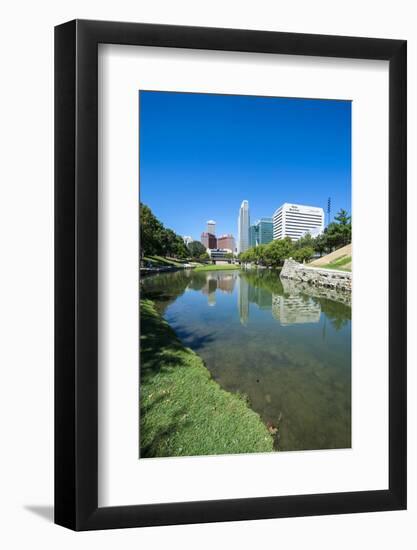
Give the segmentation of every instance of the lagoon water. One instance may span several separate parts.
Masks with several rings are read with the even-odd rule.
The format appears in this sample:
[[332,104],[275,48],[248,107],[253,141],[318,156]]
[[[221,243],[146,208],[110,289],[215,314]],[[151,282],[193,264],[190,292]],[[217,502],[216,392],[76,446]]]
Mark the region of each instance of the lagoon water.
[[276,449],[281,451],[344,448],[351,447],[351,317],[350,296],[280,280],[278,272],[268,270],[258,271],[220,271],[204,272],[182,271],[155,275],[142,279],[141,296],[151,298],[182,342],[201,356],[213,377],[226,390],[245,394],[252,409],[256,411],[274,433],[277,428]]

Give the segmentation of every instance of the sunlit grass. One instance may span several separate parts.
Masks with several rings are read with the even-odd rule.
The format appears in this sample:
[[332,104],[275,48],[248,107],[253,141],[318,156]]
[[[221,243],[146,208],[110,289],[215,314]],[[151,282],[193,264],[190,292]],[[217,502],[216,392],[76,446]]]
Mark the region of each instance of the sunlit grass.
[[170,266],[181,267],[182,265],[181,261],[174,260],[170,258],[166,258],[161,256],[156,255],[154,256],[146,256],[142,259],[146,262],[150,262],[153,266],[157,267],[166,266]]
[[226,392],[211,377],[201,358],[195,353],[182,345],[169,325],[156,311],[151,300],[141,300],[140,409],[140,457],[209,455],[273,451],[273,440],[258,414],[250,409],[244,396]]
[[232,270],[236,270],[240,269],[240,266],[236,264],[207,264],[205,265],[197,266],[195,269],[196,272],[207,271],[217,271]]
[[338,259],[334,261],[324,265],[321,265],[320,268],[329,269],[336,269],[346,271],[351,271],[351,267],[345,267],[351,264],[352,260],[351,256],[343,256]]

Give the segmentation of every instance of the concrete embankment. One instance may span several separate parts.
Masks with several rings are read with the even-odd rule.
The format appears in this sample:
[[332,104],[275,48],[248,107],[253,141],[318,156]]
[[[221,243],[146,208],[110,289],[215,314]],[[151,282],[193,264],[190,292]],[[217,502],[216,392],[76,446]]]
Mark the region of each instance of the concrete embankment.
[[352,273],[344,271],[331,269],[326,269],[308,266],[304,264],[301,264],[291,259],[286,259],[280,274],[280,279],[287,279],[319,287],[323,287],[347,292],[351,292],[352,284]]

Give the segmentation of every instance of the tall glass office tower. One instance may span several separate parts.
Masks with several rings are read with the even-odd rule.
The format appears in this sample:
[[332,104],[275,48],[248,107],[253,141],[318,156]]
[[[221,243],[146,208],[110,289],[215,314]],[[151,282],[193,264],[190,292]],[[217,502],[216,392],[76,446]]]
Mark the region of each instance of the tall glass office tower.
[[246,251],[249,247],[249,228],[250,224],[249,205],[248,201],[244,200],[241,205],[239,212],[238,221],[238,243],[237,247],[238,249],[238,253]]
[[257,246],[261,244],[267,244],[273,240],[273,219],[269,217],[264,217],[259,220],[255,224],[250,226],[249,233],[249,241],[250,247]]

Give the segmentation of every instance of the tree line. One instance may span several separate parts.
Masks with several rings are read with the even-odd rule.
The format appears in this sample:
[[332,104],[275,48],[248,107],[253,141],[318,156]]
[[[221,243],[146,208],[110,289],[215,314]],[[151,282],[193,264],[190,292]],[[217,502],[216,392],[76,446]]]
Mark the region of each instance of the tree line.
[[[273,267],[281,265],[285,259],[291,257],[300,262],[309,260],[317,253],[322,255],[351,242],[351,216],[343,208],[328,226],[323,233],[314,238],[309,233],[294,243],[289,237],[250,248],[243,253],[239,253],[239,259],[243,262],[250,262]],[[209,257],[203,244],[197,240],[186,245],[181,236],[175,233],[172,229],[166,228],[163,224],[153,213],[147,205],[140,203],[140,232],[141,256],[152,256],[157,255],[182,259],[189,258],[202,261],[207,260]],[[228,254],[227,257],[233,258],[233,254]]]
[[275,240],[267,244],[263,244],[250,248],[244,252],[239,254],[239,259],[243,262],[249,262],[267,266],[276,267],[282,265],[285,259],[290,257],[299,262],[309,261],[316,253],[321,256],[334,250],[350,243],[352,230],[351,217],[346,210],[341,209],[322,234],[314,238],[308,233],[295,242],[288,237],[279,240]]
[[168,257],[172,257],[182,259],[189,257],[189,252],[181,236],[175,233],[172,229],[166,228],[163,224],[153,213],[149,207],[140,202],[140,237],[141,253],[142,257],[156,255]]
[[159,256],[176,258],[177,259],[185,259],[206,260],[209,258],[206,249],[202,243],[198,241],[194,241],[186,245],[182,237],[174,232],[172,229],[166,228],[162,222],[154,215],[152,211],[147,205],[140,203],[140,233],[141,257],[158,255]]

